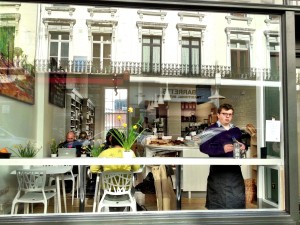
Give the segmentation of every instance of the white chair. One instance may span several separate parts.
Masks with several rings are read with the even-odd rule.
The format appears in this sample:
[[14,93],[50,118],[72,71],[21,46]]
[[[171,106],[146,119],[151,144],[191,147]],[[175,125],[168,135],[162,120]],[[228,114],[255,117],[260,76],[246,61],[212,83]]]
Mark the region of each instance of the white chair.
[[133,181],[133,173],[129,171],[104,171],[101,175],[101,185],[104,192],[99,203],[98,208],[98,212],[104,211],[108,212],[110,207],[125,207],[125,209],[130,206],[131,211],[136,211],[136,201],[133,194],[131,193],[132,189]]
[[[36,170],[24,169],[22,170],[17,170],[16,172],[18,183],[18,191],[12,203],[11,214],[17,214],[18,210],[18,203],[24,203],[24,213],[29,213],[29,203],[44,203],[44,213],[47,213],[47,204],[49,199],[55,198],[56,194],[55,192],[45,192],[46,172],[42,170]],[[56,206],[55,207],[56,210]]]

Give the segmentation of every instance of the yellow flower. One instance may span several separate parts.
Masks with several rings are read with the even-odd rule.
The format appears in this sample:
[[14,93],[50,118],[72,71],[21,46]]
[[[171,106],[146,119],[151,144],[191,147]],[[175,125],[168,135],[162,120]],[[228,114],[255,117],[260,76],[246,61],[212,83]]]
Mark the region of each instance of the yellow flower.
[[122,117],[120,116],[122,115],[118,115],[117,118],[119,121],[120,121]]
[[125,128],[127,127],[127,124],[125,123],[124,122],[122,126]]
[[132,113],[133,112],[133,108],[131,107],[129,107],[128,110],[128,112]]
[[137,125],[134,125],[133,128],[135,131],[137,129]]

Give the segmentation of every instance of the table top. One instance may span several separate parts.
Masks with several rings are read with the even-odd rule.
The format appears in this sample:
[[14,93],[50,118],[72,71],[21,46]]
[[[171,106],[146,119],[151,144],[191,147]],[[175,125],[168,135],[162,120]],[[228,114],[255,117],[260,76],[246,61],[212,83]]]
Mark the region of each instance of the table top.
[[[72,168],[72,166],[65,166],[61,165],[63,166],[34,166],[29,169],[32,170],[44,170],[48,175],[63,174],[69,172]],[[16,174],[16,170],[14,170],[10,173],[12,174]]]
[[239,159],[229,158],[216,158],[210,157],[197,158],[181,157],[147,157],[125,158],[99,158],[91,157],[66,159],[64,158],[52,158],[48,157],[44,158],[33,158],[29,160],[26,158],[21,158],[13,157],[9,159],[0,159],[0,166],[13,166],[34,165],[38,166],[49,165],[88,165],[136,165],[176,165],[270,165],[281,166],[285,164],[283,158],[269,158],[265,159],[255,158],[243,158]]

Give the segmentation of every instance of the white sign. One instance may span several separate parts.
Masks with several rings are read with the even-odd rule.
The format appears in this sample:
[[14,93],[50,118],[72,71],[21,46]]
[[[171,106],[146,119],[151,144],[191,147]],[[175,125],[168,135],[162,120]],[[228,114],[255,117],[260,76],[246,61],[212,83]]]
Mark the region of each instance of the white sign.
[[266,142],[280,142],[280,121],[272,120],[266,120]]

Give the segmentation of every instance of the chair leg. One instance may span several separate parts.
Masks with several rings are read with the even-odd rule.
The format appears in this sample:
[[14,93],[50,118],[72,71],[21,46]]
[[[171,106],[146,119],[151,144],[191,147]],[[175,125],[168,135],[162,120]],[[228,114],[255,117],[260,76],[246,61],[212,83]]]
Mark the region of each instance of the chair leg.
[[14,201],[12,204],[11,210],[11,214],[17,214],[18,203],[17,205]]
[[97,210],[97,205],[99,201],[99,199],[100,199],[98,195],[101,193],[98,193],[99,185],[100,176],[97,174],[96,180],[95,191],[94,195],[93,208],[93,210],[94,214]]
[[29,214],[29,203],[24,203],[24,214]]
[[48,213],[47,212],[47,202],[42,203],[44,204],[44,214]]
[[75,185],[75,179],[72,179],[72,205],[74,205],[74,199],[75,187],[76,183]]

